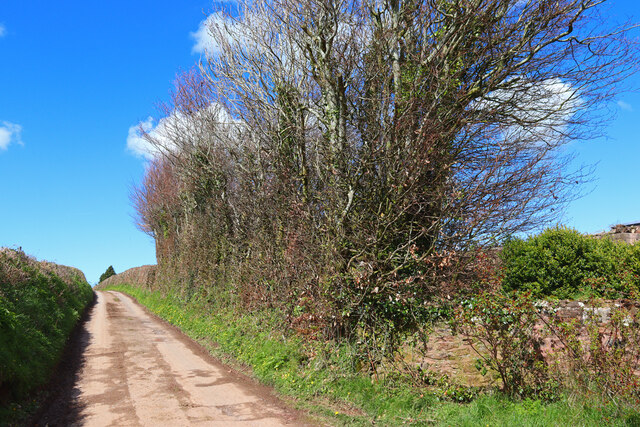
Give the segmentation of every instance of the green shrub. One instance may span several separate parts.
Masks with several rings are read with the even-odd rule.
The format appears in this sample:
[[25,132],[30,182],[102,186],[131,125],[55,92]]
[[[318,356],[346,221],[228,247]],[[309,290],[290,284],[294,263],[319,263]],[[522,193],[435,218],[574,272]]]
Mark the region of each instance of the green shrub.
[[559,227],[546,230],[540,234],[526,239],[513,239],[506,243],[501,254],[504,276],[502,282],[503,288],[508,291],[530,291],[537,297],[550,296],[560,298],[573,298],[583,296],[593,296],[615,298],[632,296],[638,287],[640,268],[640,246],[617,243],[607,239],[598,239],[583,235],[572,229]]
[[600,314],[592,309],[586,310],[583,316],[583,322],[566,322],[559,319],[548,318],[547,325],[551,328],[549,332],[559,339],[560,343],[553,355],[557,360],[556,366],[563,369],[562,375],[568,388],[580,393],[585,393],[597,396],[602,405],[640,409],[640,324],[640,313],[621,307],[612,307],[608,323],[602,323]]
[[558,384],[550,378],[547,364],[541,353],[541,336],[535,325],[540,316],[529,293],[506,295],[500,292],[487,291],[481,293],[475,297],[461,302],[455,313],[452,323],[454,331],[459,332],[468,338],[468,342],[479,356],[476,367],[485,375],[489,370],[498,374],[502,384],[502,389],[508,396],[521,398],[535,397],[553,400],[557,395]]

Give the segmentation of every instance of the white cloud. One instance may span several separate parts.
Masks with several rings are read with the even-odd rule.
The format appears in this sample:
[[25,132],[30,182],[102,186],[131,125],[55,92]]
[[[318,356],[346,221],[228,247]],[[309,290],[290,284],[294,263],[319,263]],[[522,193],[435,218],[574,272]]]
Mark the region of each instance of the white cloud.
[[632,105],[628,103],[621,100],[619,100],[618,102],[617,100],[617,104],[622,110],[629,111],[633,111],[633,109]]
[[533,142],[550,141],[563,138],[572,117],[579,109],[582,103],[577,90],[570,85],[557,78],[552,78],[534,84],[516,83],[513,87],[506,89],[500,89],[490,93],[476,105],[482,110],[489,111],[496,110],[500,111],[503,104],[512,123],[504,129],[505,138],[513,140]]
[[215,43],[209,31],[207,23],[211,17],[211,16],[200,22],[198,29],[194,32],[190,32],[190,36],[195,40],[195,44],[192,48],[192,53],[203,53],[210,50]]
[[[157,156],[160,152],[157,146],[151,143],[148,139],[149,137],[155,140],[161,137],[161,126],[166,119],[161,119],[158,125],[154,125],[154,119],[148,116],[147,120],[141,122],[136,125],[130,127],[128,131],[127,142],[127,149],[136,156],[143,158],[147,160],[151,160]],[[146,133],[146,137],[142,135]]]
[[220,12],[215,13],[210,15],[200,23],[198,28],[195,32],[191,32],[190,36],[194,39],[195,43],[192,49],[192,53],[205,54],[209,56],[214,56],[220,51],[220,47],[212,35],[211,30],[212,26],[224,25],[225,21],[224,15]]
[[9,122],[5,121],[0,124],[0,150],[2,151],[7,150],[10,144],[15,143],[19,145],[24,145],[21,138],[22,126]]
[[237,132],[241,125],[240,121],[236,120],[216,102],[190,116],[177,112],[173,112],[169,116],[162,118],[157,122],[151,117],[129,128],[127,139],[127,150],[136,156],[147,160],[151,160],[157,157],[162,153],[168,153],[175,150],[177,146],[183,146],[199,139],[211,132],[211,126],[217,126],[218,132],[225,133]]
[[[190,36],[194,39],[195,43],[192,49],[192,54],[204,54],[209,58],[217,57],[222,51],[221,43],[227,43],[231,44],[238,42],[244,46],[247,41],[245,31],[242,26],[247,24],[237,20],[221,12],[217,12],[210,15],[200,23],[198,28],[195,32],[191,32]],[[252,25],[260,25],[260,22],[251,22]],[[264,16],[260,20],[265,21]],[[245,22],[247,17],[245,15]]]
[[5,36],[7,32],[6,28],[4,24],[0,24],[0,38],[4,37]]

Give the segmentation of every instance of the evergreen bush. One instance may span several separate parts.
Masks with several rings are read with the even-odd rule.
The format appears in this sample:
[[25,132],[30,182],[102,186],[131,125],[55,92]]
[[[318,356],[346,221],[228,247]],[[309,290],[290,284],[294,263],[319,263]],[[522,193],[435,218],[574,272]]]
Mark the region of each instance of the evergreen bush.
[[640,280],[640,246],[586,236],[571,228],[558,227],[545,230],[541,234],[524,239],[515,238],[506,242],[501,253],[503,265],[503,288],[508,291],[530,291],[537,297],[575,298],[590,296],[612,298],[630,297],[636,294]]

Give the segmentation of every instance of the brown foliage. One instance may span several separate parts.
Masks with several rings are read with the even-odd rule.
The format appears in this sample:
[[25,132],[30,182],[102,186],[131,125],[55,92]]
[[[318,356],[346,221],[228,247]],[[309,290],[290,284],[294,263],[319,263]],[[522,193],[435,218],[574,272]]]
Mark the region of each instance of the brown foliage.
[[176,237],[180,223],[181,211],[181,202],[179,198],[179,189],[174,167],[166,160],[158,158],[148,164],[143,183],[139,186],[134,188],[131,194],[131,199],[137,214],[136,223],[139,229],[154,238],[156,242],[156,256],[158,261],[171,256],[174,249]]

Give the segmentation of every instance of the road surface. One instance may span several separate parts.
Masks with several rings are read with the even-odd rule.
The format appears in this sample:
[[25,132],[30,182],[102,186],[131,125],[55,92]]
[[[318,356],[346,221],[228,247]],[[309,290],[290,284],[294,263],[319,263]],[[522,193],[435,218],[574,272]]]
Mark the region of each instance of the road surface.
[[259,385],[250,379],[227,368],[212,358],[200,347],[172,327],[150,315],[128,296],[114,292],[98,292],[97,300],[80,338],[82,342],[81,365],[77,370],[71,393],[68,392],[66,409],[55,408],[60,402],[52,404],[53,408],[38,423],[83,425],[92,426],[183,426],[196,425],[219,426],[287,426],[308,425],[305,417],[276,398],[268,388]]

